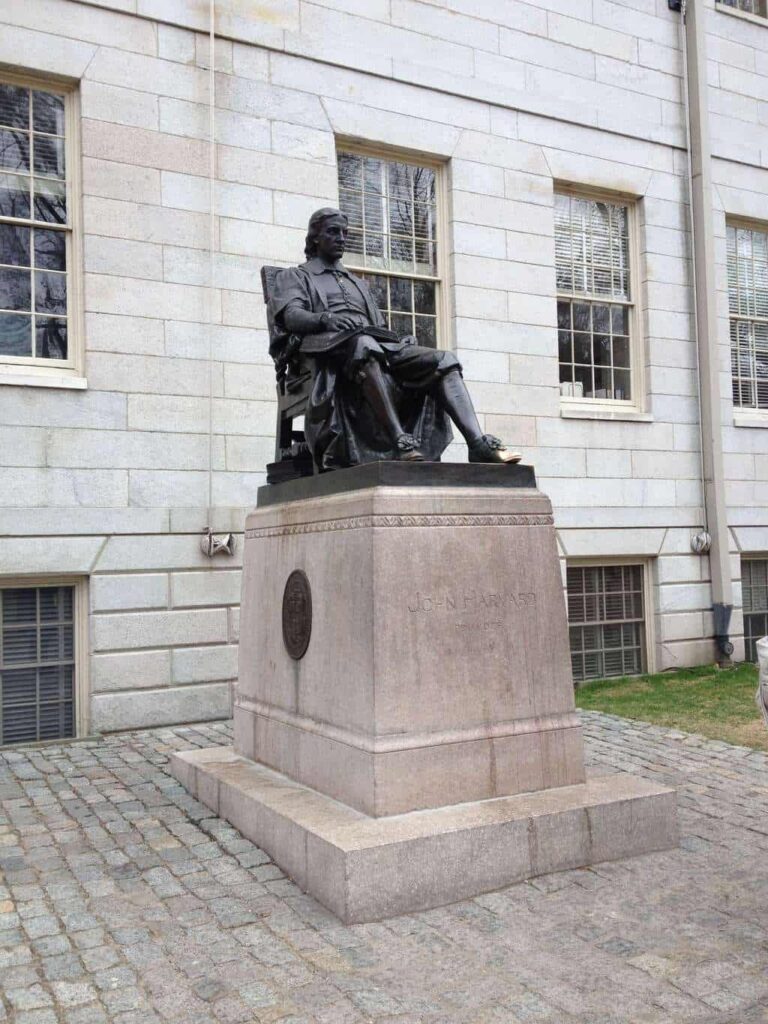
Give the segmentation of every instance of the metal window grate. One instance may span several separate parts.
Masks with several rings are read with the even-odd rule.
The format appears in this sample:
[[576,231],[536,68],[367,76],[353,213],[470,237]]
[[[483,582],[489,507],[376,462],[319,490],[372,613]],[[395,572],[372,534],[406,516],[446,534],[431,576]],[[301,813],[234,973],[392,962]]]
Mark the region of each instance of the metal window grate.
[[0,588],[0,743],[6,744],[63,738],[74,736],[74,588],[70,587]]
[[741,408],[768,409],[768,233],[744,227],[727,225],[727,254],[730,324],[732,383],[734,405]]
[[756,641],[768,634],[768,559],[743,559],[741,563],[745,646],[745,659],[753,662],[757,662]]
[[560,380],[563,392],[578,397],[630,401],[632,396],[630,346],[630,314],[632,302],[630,286],[629,209],[624,205],[564,194],[555,194],[555,242]]
[[438,289],[436,175],[434,168],[340,150],[337,155],[340,208],[350,220],[347,253],[350,268],[363,273],[390,328],[400,335],[413,334],[421,344],[435,347],[437,340],[437,293]]
[[571,567],[567,568],[567,594],[570,644],[574,681],[643,673],[645,666],[645,632],[642,565]]

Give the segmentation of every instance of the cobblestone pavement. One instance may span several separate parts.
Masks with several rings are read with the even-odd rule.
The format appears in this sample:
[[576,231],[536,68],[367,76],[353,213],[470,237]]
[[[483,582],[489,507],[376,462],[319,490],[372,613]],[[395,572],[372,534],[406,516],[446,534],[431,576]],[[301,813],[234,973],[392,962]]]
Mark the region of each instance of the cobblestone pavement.
[[591,712],[584,717],[591,766],[630,771],[679,787],[682,843],[675,851],[543,877],[448,907],[375,924],[345,927],[299,890],[257,848],[187,795],[165,771],[168,751],[229,742],[227,723],[137,732],[79,744],[0,753],[0,1021],[18,1024],[212,1024],[238,1022],[345,1024],[367,1021],[413,1024],[529,1022],[636,1024],[643,1022],[768,1022],[768,758],[758,752]]

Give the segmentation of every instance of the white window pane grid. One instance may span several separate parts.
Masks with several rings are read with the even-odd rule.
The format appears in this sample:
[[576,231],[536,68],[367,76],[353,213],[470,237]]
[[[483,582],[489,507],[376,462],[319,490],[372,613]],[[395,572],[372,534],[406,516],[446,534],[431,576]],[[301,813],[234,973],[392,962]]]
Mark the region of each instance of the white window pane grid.
[[366,280],[371,290],[374,300],[385,318],[388,327],[400,337],[414,335],[420,345],[437,347],[436,282],[396,276],[380,274],[360,273],[361,277]]
[[629,252],[629,225],[628,208],[622,205],[557,193],[555,197],[555,245],[557,288],[558,294],[571,294],[630,301]]
[[768,17],[768,0],[718,0],[722,5],[740,10],[744,12],[756,15],[764,18]]
[[432,168],[349,153],[338,152],[339,206],[349,219],[349,235],[346,251],[355,255],[357,265],[371,269],[432,276],[437,276],[435,172]]
[[756,641],[768,634],[768,559],[743,559],[741,563],[745,645],[745,659],[753,662],[757,661]]
[[560,382],[574,382],[579,397],[629,401],[632,396],[631,369],[630,362],[629,309],[623,305],[558,299],[558,333]]
[[768,409],[768,323],[732,319],[730,325],[733,398],[735,406],[745,408]]
[[561,383],[569,383],[568,394],[577,397],[621,401],[632,401],[630,333],[629,327],[632,302],[630,276],[629,209],[624,205],[558,193],[555,197],[555,246]]
[[355,256],[355,265],[361,268],[437,278],[436,199],[436,171],[431,168],[341,151],[337,154],[340,207],[349,220],[348,252]]
[[400,336],[413,335],[421,345],[437,346],[437,306],[439,282],[437,256],[436,172],[433,168],[340,150],[337,154],[340,208],[349,219],[348,264],[366,280],[389,327]]
[[567,574],[568,614],[571,655],[574,680],[579,682],[589,679],[638,674],[644,670],[645,657],[644,638],[643,567],[639,565],[613,566],[568,567]]
[[728,277],[729,289],[729,305],[731,315],[768,320],[768,232],[729,225],[727,231]]
[[8,744],[74,736],[74,588],[70,587],[0,588],[0,743]]
[[749,228],[729,225],[727,229],[727,249],[733,399],[735,406],[743,408],[768,409],[768,233]]
[[68,355],[67,302],[68,233],[65,172],[64,97],[59,94],[0,82],[0,359],[66,360]]

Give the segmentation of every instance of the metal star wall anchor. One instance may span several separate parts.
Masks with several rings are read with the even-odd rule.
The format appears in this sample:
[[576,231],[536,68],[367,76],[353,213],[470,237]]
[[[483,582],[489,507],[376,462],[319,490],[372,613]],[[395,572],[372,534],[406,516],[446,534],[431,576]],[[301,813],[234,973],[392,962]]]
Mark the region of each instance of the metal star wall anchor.
[[235,535],[232,533],[214,534],[213,529],[209,527],[204,528],[200,543],[201,549],[205,556],[212,558],[219,554],[233,556],[235,549]]

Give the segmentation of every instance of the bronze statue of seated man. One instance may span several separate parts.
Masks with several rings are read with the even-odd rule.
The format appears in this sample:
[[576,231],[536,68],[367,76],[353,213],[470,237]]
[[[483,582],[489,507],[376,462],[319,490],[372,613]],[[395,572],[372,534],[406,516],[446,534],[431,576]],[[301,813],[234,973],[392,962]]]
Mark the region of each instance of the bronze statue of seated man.
[[318,468],[324,470],[384,459],[437,461],[452,438],[451,420],[467,441],[470,462],[516,463],[522,455],[508,450],[497,437],[483,433],[462,376],[460,363],[452,353],[418,345],[413,337],[400,338],[388,329],[366,282],[348,272],[341,262],[346,246],[348,224],[346,216],[338,210],[324,207],[311,216],[305,246],[306,263],[278,273],[269,302],[276,333],[271,349],[274,356],[295,337],[302,353],[313,359],[312,387],[304,422],[304,434]]

